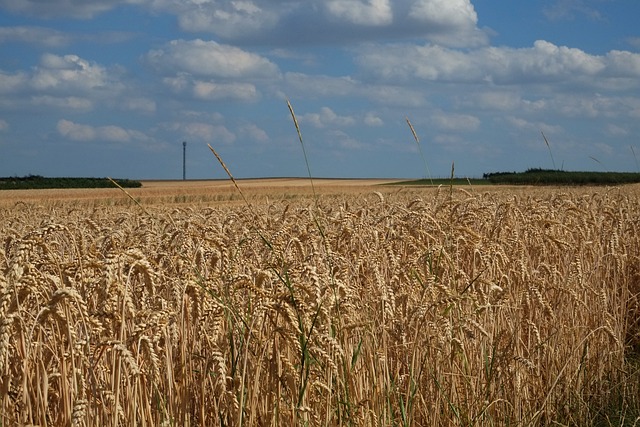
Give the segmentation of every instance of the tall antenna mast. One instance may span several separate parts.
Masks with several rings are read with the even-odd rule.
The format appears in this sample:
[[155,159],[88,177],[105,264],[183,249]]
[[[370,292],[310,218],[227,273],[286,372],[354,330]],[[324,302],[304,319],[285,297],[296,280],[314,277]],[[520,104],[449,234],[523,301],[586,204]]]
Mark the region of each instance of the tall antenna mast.
[[185,141],[184,140],[182,144],[183,146],[183,180],[186,180],[186,148],[187,142]]

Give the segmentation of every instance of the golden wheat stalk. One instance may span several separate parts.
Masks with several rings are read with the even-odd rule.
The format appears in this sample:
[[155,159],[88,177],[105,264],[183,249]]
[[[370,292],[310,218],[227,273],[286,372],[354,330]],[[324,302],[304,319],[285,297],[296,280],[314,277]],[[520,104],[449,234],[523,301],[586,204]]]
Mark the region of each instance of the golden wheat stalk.
[[433,182],[429,168],[425,157],[421,146],[420,141],[416,132],[408,117],[404,117],[408,125],[413,136],[424,164],[428,177],[431,183],[433,186]]
[[138,200],[137,200],[128,192],[114,180],[110,177],[107,177],[109,181],[110,181],[118,188],[130,199],[137,205],[146,213],[148,214],[148,213],[144,207],[140,204]]
[[252,209],[252,205],[245,196],[234,177],[233,176],[230,171],[227,167],[222,159],[215,150],[209,143],[208,145],[209,149],[210,149],[218,161],[221,165],[233,184],[236,189],[241,196],[244,202]]
[[305,146],[301,132],[295,113],[291,104],[287,98],[287,105],[293,120],[297,133],[299,140],[301,144],[309,178],[311,185],[313,195],[317,205],[317,198],[313,179],[310,168]]
[[550,145],[543,131],[541,131],[542,136],[547,147],[551,158],[554,169],[555,170],[557,169],[556,166],[554,158],[551,150]]

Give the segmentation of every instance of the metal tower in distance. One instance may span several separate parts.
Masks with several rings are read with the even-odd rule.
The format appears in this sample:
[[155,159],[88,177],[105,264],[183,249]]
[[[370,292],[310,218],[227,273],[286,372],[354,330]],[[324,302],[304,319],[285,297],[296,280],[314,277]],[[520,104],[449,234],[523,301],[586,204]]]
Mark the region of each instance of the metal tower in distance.
[[185,141],[182,142],[183,148],[183,180],[186,180],[186,148],[187,142]]

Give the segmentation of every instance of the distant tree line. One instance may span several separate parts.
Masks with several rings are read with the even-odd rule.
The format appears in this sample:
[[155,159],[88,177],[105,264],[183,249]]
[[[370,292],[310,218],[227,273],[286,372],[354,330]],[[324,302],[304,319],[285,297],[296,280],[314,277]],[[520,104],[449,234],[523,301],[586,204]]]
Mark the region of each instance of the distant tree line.
[[[57,178],[48,178],[37,175],[30,175],[23,177],[0,177],[0,190],[21,189],[49,189],[72,188],[114,188],[116,187],[108,178],[71,178],[67,177]],[[142,186],[142,182],[126,179],[114,179],[120,186],[126,188],[137,188]]]
[[483,174],[483,178],[494,184],[529,185],[612,185],[634,183],[640,183],[640,173],[624,172],[604,172],[582,171],[568,171],[552,169],[532,168],[522,172],[496,172]]

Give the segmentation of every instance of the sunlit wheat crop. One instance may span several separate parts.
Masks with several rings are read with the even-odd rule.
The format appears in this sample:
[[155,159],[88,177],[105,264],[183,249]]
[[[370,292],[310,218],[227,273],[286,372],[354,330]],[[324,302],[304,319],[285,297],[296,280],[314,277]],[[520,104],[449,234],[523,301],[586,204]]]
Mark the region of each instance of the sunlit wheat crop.
[[379,187],[356,194],[281,199],[252,197],[250,210],[243,204],[208,204],[85,206],[23,203],[0,209],[0,425],[113,426],[345,425],[374,426],[409,425],[435,426],[572,425],[632,425],[640,415],[637,357],[640,352],[640,223],[638,190],[631,186],[618,189],[517,191],[412,189]]

